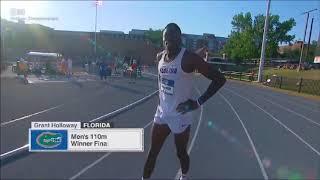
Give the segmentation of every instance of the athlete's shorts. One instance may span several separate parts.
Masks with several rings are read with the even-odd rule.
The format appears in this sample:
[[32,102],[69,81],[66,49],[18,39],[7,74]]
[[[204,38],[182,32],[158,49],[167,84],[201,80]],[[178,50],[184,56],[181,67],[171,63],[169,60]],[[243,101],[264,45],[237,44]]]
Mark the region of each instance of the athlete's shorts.
[[175,134],[177,134],[182,133],[190,124],[191,126],[191,119],[189,118],[184,118],[186,119],[180,118],[166,118],[154,117],[154,123],[159,124],[167,124],[172,132]]

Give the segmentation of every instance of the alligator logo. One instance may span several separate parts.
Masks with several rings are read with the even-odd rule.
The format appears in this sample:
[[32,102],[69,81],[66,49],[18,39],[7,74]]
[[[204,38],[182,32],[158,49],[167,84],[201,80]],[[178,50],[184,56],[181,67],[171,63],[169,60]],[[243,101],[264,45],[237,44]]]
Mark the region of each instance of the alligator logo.
[[36,139],[36,143],[40,146],[44,148],[52,148],[56,147],[60,145],[62,141],[62,135],[59,133],[48,132],[44,132],[40,134],[39,134]]

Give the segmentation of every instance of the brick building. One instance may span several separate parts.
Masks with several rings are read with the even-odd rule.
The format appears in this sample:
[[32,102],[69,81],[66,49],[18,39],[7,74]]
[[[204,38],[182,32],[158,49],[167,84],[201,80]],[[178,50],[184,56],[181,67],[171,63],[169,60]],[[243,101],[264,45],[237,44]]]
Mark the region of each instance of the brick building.
[[183,32],[182,37],[182,42],[185,47],[190,50],[194,51],[205,46],[209,48],[207,49],[211,52],[217,52],[222,49],[227,40],[227,38],[221,37],[217,37],[213,34],[205,33],[202,35],[188,34],[184,34]]
[[[282,54],[286,51],[301,50],[303,41],[297,41],[293,44],[286,45],[282,46],[279,46],[279,48],[278,52],[281,54]],[[307,45],[308,44],[304,44],[305,48]]]
[[[36,24],[25,24],[17,23],[1,19],[1,34],[5,36],[2,37],[1,59],[14,60],[25,55],[28,51],[53,52],[62,53],[74,57],[81,57],[85,56],[92,57],[94,56],[94,32],[71,31],[57,30],[44,26]],[[160,50],[146,39],[139,30],[132,30],[129,34],[119,31],[114,31],[102,30],[97,33],[97,56],[103,56],[110,55],[123,57],[127,56],[139,60],[144,64],[153,64],[156,55]],[[80,58],[76,58],[74,62],[75,62]]]
[[[81,57],[85,56],[94,57],[94,41],[95,33],[93,32],[74,31],[56,30],[42,25],[34,24],[21,24],[1,19],[1,31],[4,36],[2,40],[4,47],[2,50],[2,58],[7,59],[14,59],[22,56],[29,51],[52,52],[60,53],[74,57]],[[133,58],[144,64],[153,64],[157,53],[160,49],[148,40],[145,35],[147,30],[133,29],[127,34],[121,31],[100,30],[97,34],[97,55],[100,56],[113,55],[111,56],[125,57],[125,56]],[[186,34],[182,34],[182,42],[187,49],[194,51],[204,46],[207,46],[209,51],[216,52],[222,48],[227,39],[222,37],[217,37],[213,34],[204,33],[203,35]]]

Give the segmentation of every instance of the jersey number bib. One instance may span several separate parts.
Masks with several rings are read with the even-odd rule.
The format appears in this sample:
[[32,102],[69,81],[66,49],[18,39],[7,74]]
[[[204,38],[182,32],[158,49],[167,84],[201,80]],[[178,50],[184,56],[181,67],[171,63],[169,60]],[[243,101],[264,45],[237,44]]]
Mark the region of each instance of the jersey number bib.
[[174,93],[174,80],[166,79],[167,78],[163,78],[159,77],[161,78],[161,82],[160,87],[162,92],[168,95],[173,95]]

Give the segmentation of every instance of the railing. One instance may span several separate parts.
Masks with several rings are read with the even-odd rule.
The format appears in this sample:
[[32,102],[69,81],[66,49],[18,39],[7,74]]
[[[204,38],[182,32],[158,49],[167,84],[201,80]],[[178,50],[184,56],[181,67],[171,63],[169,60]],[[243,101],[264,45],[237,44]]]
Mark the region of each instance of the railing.
[[250,73],[237,72],[233,71],[223,71],[222,73],[224,74],[226,78],[238,80],[243,81],[256,81],[258,76],[256,75],[258,74]]

